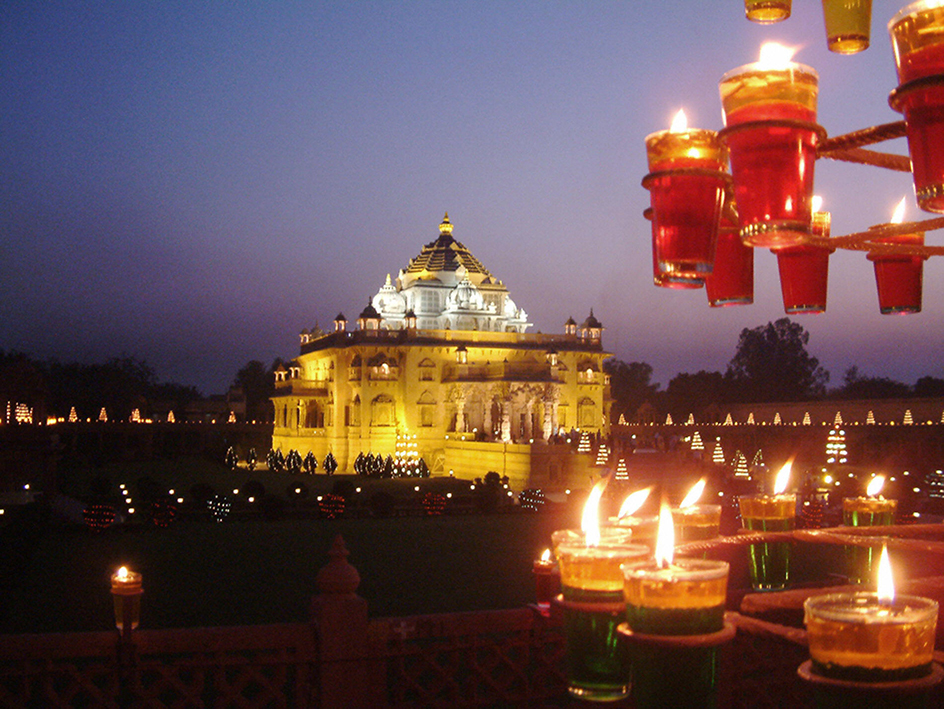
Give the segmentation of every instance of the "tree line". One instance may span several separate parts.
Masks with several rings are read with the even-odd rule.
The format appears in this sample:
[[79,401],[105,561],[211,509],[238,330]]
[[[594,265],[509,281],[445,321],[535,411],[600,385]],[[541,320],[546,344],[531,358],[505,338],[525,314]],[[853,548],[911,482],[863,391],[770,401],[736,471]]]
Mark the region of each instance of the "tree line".
[[[828,389],[829,374],[808,350],[809,334],[803,327],[785,317],[765,325],[741,331],[733,356],[724,372],[703,370],[675,375],[664,390],[652,382],[653,368],[647,363],[609,359],[604,366],[610,376],[614,421],[622,415],[630,421],[645,402],[674,416],[685,416],[710,404],[806,401],[824,399],[870,399],[944,396],[944,379],[924,376],[911,385],[880,376],[864,376],[855,365],[847,370],[840,385]],[[145,416],[149,402],[163,402],[176,412],[184,412],[188,404],[204,397],[195,386],[159,381],[153,368],[140,358],[121,356],[96,364],[39,360],[21,352],[0,350],[0,394],[28,393],[44,399],[48,414],[66,418],[73,406],[82,418],[96,417],[103,406],[110,417],[127,418],[135,407]],[[252,359],[236,372],[231,385],[240,388],[245,396],[248,420],[273,421],[271,397],[274,393],[274,371],[285,362],[277,358],[269,365]]]
[[[159,402],[181,415],[190,403],[205,398],[196,386],[159,381],[156,372],[145,360],[130,356],[114,357],[102,363],[61,362],[57,359],[40,360],[25,353],[0,349],[0,393],[15,401],[20,397],[43,401],[48,415],[67,418],[73,406],[81,418],[96,418],[103,407],[111,418],[126,419],[135,408],[145,417],[151,405]],[[237,372],[232,381],[232,386],[241,388],[246,398],[248,420],[272,420],[270,398],[274,392],[274,371],[283,362],[277,358],[269,367],[257,360],[251,360]]]
[[604,366],[610,378],[614,404],[612,414],[614,421],[622,415],[630,422],[643,404],[650,403],[657,409],[679,417],[702,409],[709,404],[786,402],[830,399],[870,399],[944,396],[944,379],[926,376],[909,385],[886,377],[863,375],[855,365],[847,370],[840,385],[829,389],[829,374],[808,350],[809,334],[802,326],[785,317],[765,325],[741,331],[733,356],[724,372],[703,370],[693,373],[680,373],[668,382],[665,391],[652,381],[653,367],[645,362],[627,362],[617,359],[608,360]]

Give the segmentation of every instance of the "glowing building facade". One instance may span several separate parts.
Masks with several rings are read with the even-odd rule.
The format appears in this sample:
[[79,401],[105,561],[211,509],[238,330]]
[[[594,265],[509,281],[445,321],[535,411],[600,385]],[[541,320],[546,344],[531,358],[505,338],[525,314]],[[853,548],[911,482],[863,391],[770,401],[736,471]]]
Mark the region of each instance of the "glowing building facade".
[[568,318],[563,335],[530,334],[527,313],[515,304],[503,282],[497,279],[452,235],[453,227],[446,214],[436,240],[427,244],[394,281],[389,276],[358,317],[355,330],[340,313],[331,332],[302,330],[299,356],[276,374],[274,447],[322,457],[330,450],[347,473],[359,452],[394,454],[398,436],[409,436],[433,474],[480,478],[491,469],[509,476],[516,490],[528,486],[563,487],[585,472],[569,458],[570,446],[558,445],[573,429],[608,435],[609,387],[603,369],[602,326],[592,314],[580,325]]

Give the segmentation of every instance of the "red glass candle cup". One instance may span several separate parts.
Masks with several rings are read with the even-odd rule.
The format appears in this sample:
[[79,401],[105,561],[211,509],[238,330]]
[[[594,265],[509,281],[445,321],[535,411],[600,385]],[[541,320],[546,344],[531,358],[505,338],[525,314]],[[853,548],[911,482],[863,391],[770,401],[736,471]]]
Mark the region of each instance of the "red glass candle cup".
[[739,214],[742,240],[748,245],[771,247],[792,246],[803,242],[810,232],[814,167],[817,146],[825,132],[815,124],[819,77],[812,68],[791,62],[777,68],[758,62],[732,70],[723,76],[719,85],[726,128],[720,134],[729,149],[731,168]]
[[694,168],[663,171],[651,173],[644,178],[643,184],[650,192],[650,200],[653,211],[653,238],[659,273],[669,277],[702,277],[712,270],[725,185],[730,177],[718,171]]
[[764,121],[734,126],[724,132],[731,151],[731,164],[735,195],[738,206],[741,238],[746,245],[776,248],[799,244],[810,234],[809,225],[812,215],[813,167],[822,130],[815,125],[780,121]]
[[944,75],[920,78],[902,85],[893,91],[889,99],[890,107],[904,114],[907,141],[912,164],[913,177],[917,203],[925,211],[944,214]]
[[653,211],[651,207],[644,210],[644,217],[651,223],[652,241],[653,280],[655,286],[674,289],[699,289],[706,283],[701,274],[690,277],[686,274],[664,274],[660,272],[655,225],[653,221]]
[[[787,314],[812,313],[821,313],[826,311],[829,257],[833,250],[819,245],[803,244],[776,250],[784,308]],[[828,212],[818,212],[813,215],[812,231],[815,236],[828,238],[830,230],[830,216]]]
[[713,272],[705,280],[708,302],[713,307],[722,307],[753,304],[754,263],[753,249],[742,242],[738,228],[738,216],[733,197],[730,193],[725,195],[725,203],[717,240]]
[[832,250],[820,247],[805,245],[799,245],[776,250],[784,308],[786,313],[792,314],[825,312],[826,308],[829,257]]
[[[920,255],[898,254],[884,254],[880,252],[870,252],[867,257],[873,262],[877,286],[880,311],[883,314],[903,314],[916,313],[921,312],[923,284],[923,264],[925,257]],[[924,244],[924,233],[901,235],[884,237],[876,241],[883,243],[920,246]]]
[[896,59],[896,66],[900,85],[890,96],[889,103],[893,109],[904,114],[910,156],[912,163],[917,202],[920,207],[929,212],[944,213],[944,0],[922,0],[904,8],[890,21],[888,26]]
[[560,572],[557,563],[552,560],[547,560],[539,559],[534,561],[533,566],[533,573],[535,581],[536,602],[540,606],[545,607],[549,607],[552,599],[561,592]]

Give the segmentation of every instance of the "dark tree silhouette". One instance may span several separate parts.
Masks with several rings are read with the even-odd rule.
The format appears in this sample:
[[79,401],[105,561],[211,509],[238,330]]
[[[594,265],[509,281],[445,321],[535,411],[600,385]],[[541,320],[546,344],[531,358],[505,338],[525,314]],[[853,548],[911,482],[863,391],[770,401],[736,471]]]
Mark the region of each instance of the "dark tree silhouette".
[[913,392],[916,397],[940,397],[944,396],[944,379],[929,376],[925,376],[918,379],[914,385]]
[[728,396],[727,387],[724,376],[721,372],[710,372],[702,370],[693,374],[689,373],[680,373],[669,382],[664,395],[664,399],[667,410],[678,422],[682,422],[690,413],[696,415],[710,404],[726,401]]
[[908,385],[885,377],[872,377],[862,376],[859,372],[858,367],[854,366],[845,371],[843,385],[835,393],[837,397],[845,399],[872,399],[905,398],[909,397],[913,391]]
[[787,318],[782,318],[764,326],[742,330],[735,354],[728,366],[726,378],[731,385],[732,399],[748,402],[801,401],[823,396],[829,376],[816,358],[810,355],[806,347],[810,336],[803,327]]
[[273,411],[270,398],[274,393],[274,370],[281,362],[277,359],[269,369],[259,360],[251,360],[237,372],[232,384],[241,388],[246,398],[246,411],[247,419],[267,422],[273,420]]
[[618,359],[609,359],[604,364],[604,370],[610,377],[611,394],[615,402],[611,414],[615,422],[619,420],[620,415],[625,415],[626,419],[632,421],[639,407],[647,401],[652,402],[660,385],[651,383],[653,369],[649,364],[642,362],[635,362],[627,363]]

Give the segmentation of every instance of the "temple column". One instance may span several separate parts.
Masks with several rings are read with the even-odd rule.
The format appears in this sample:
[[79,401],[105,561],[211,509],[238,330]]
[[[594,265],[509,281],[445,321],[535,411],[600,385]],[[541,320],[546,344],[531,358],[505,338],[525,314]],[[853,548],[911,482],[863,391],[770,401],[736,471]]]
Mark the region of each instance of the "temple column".
[[464,395],[456,399],[456,409],[457,413],[456,418],[456,432],[465,432],[465,417],[464,413],[465,399]]

